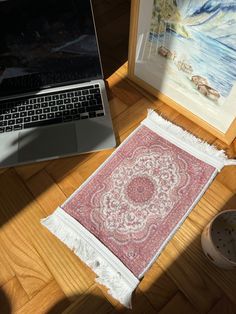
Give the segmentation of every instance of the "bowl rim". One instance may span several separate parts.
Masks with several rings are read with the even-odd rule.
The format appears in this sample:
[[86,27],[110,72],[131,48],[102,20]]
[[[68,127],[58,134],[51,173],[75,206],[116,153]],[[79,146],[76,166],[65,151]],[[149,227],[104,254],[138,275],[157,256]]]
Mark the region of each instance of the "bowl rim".
[[215,216],[214,216],[209,225],[209,236],[212,244],[214,248],[225,262],[227,262],[231,264],[232,266],[236,266],[236,260],[234,261],[233,261],[229,259],[224,255],[221,252],[216,246],[213,240],[211,231],[213,224],[218,217],[228,212],[232,212],[236,213],[236,209],[227,209],[229,210],[224,210],[220,212]]

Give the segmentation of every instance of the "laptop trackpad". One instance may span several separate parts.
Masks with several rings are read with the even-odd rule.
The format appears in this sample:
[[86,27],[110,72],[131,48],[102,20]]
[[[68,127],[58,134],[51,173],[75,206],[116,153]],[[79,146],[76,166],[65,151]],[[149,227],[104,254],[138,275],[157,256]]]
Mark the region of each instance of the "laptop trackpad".
[[77,152],[77,144],[75,128],[74,124],[62,124],[52,127],[44,127],[37,129],[32,129],[21,131],[19,137],[19,146],[18,157],[20,162],[27,161],[34,161],[38,160],[43,159],[67,155]]

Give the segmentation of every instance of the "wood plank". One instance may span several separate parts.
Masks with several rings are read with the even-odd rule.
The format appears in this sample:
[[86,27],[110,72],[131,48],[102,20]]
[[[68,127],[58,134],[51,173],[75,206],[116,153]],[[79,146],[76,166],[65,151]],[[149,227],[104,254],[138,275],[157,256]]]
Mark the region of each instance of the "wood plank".
[[157,313],[162,314],[164,314],[177,313],[175,312],[181,309],[181,313],[188,313],[195,314],[199,313],[191,304],[187,299],[182,293],[178,292],[170,301],[170,302]]
[[71,172],[73,172],[76,167],[82,163],[87,161],[91,156],[91,154],[84,154],[80,155],[66,158],[63,158],[59,160],[52,161],[46,169],[48,173],[54,180],[57,183],[61,181],[65,180],[64,182],[66,182],[66,178]]
[[9,169],[7,168],[0,168],[0,175]]
[[[25,291],[21,285],[17,277],[13,277],[12,279],[7,282],[3,287],[2,285],[2,292],[0,293],[0,299],[1,313],[14,313],[30,300],[29,299]],[[1,296],[4,292],[5,296],[5,301]]]
[[142,95],[142,94],[137,91],[124,81],[121,77],[116,74],[113,74],[108,80],[109,87],[111,90],[113,95],[118,98],[125,103],[130,106],[134,104],[144,97]]
[[100,289],[96,286],[93,286],[91,290],[90,288],[82,297],[78,295],[78,299],[70,306],[64,311],[63,310],[63,314],[78,314],[76,313],[85,314],[91,313],[102,314],[106,314],[111,313],[113,312],[113,308],[111,305],[104,296]]
[[[215,181],[205,195],[202,200],[199,202],[205,204],[201,209],[198,204],[183,225],[161,255],[158,262],[167,272],[183,292],[195,306],[201,305],[200,310],[209,310],[221,293],[221,288],[234,303],[235,301],[236,275],[234,272],[226,271],[219,269],[209,262],[206,259],[202,251],[200,240],[200,236],[203,228],[218,211],[225,202],[229,199],[232,194],[232,192],[225,188],[219,183]],[[189,289],[191,295],[190,296],[186,290],[188,282],[181,282],[185,276],[183,275],[188,271],[189,280],[193,283]],[[210,211],[206,205],[208,201],[210,205]],[[199,298],[199,302],[197,302],[197,298]],[[206,297],[206,292],[209,295]],[[200,288],[200,287],[202,287],[202,293]],[[194,289],[194,283],[196,286]]]
[[183,247],[176,238],[177,234],[167,246],[158,259],[157,262],[168,275],[174,282],[179,289],[185,296],[194,306],[195,308],[204,313],[210,309],[221,296],[221,291],[199,267],[197,261],[192,261],[189,257],[191,250],[191,245]]
[[123,313],[127,314],[131,312],[135,314],[141,314],[145,313],[152,314],[158,313],[156,311],[147,298],[142,292],[139,288],[137,288],[132,297],[132,310],[125,308],[119,305],[120,306],[117,306],[114,312],[115,313],[120,312],[118,313]]
[[118,116],[128,108],[128,105],[120,100],[119,98],[115,97],[113,97],[109,103],[110,103],[110,106],[111,116],[114,118]]
[[34,313],[40,314],[51,313],[51,314],[55,313],[60,313],[69,305],[69,301],[64,294],[56,282],[56,281],[53,280],[33,298],[23,306],[17,311],[14,313],[19,314],[36,314]]
[[50,214],[60,205],[66,200],[66,196],[65,195],[55,183],[48,173],[44,170],[42,170],[36,175],[30,178],[26,183],[28,188],[32,193],[37,201],[38,202],[45,213],[45,215],[49,215]]
[[27,293],[29,297],[32,297],[52,279],[51,273],[49,272],[42,259],[39,255],[26,235],[25,230],[18,225],[18,219],[22,212],[26,212],[31,206],[32,198],[26,189],[18,179],[18,177],[14,171],[10,170],[1,175],[2,180],[0,180],[0,216],[1,222],[11,220],[0,229],[0,243],[7,255],[9,264],[18,278],[21,284]]
[[15,274],[12,268],[10,267],[8,258],[6,253],[3,247],[1,245],[0,248],[0,270],[1,268],[0,275],[0,287],[7,282],[12,279],[15,275]]
[[208,313],[209,314],[223,314],[221,313],[228,314],[235,314],[236,312],[236,305],[231,303],[226,297],[224,297],[220,299]]
[[87,268],[81,266],[82,262],[62,243],[57,239],[40,224],[40,219],[46,216],[45,214],[36,201],[33,200],[32,196],[16,175],[14,171],[8,171],[7,175],[5,175],[4,182],[0,180],[0,188],[1,192],[0,207],[3,203],[6,209],[5,214],[10,218],[16,215],[16,217],[12,222],[15,229],[22,233],[22,236],[30,242],[42,259],[49,270],[67,296],[72,296],[79,293],[81,294],[93,283],[95,275]]
[[[189,250],[186,250],[186,254],[188,257],[190,263],[195,264],[202,276],[206,276],[211,278],[211,282],[218,286],[217,290],[220,289],[231,299],[231,301],[236,303],[235,297],[236,277],[236,273],[233,271],[225,270],[218,268],[211,263],[203,254],[200,241],[200,237],[197,237],[189,246]],[[186,240],[187,242],[191,241],[198,231],[198,230],[194,222],[187,219],[184,227],[180,230],[176,236],[176,241],[178,242],[178,246],[185,247],[186,249]],[[176,243],[174,238],[172,242]]]
[[176,285],[174,283],[168,276],[160,267],[157,263],[154,263],[148,272],[146,273],[139,286],[140,291],[142,291],[148,299],[154,308],[158,311],[177,293],[178,289]]
[[16,167],[15,168],[16,171],[21,178],[26,181],[27,180],[34,175],[46,167],[50,162],[51,161],[45,161],[41,162],[33,163],[26,165],[24,165]]
[[225,166],[219,174],[217,178],[217,180],[223,184],[225,186],[235,193],[236,193],[236,167],[234,166],[227,166],[226,168]]
[[0,243],[6,252],[8,256],[9,265],[14,271],[20,283],[26,292],[30,299],[41,290],[52,278],[51,273],[49,272],[42,259],[37,252],[30,242],[23,236],[21,230],[16,226],[18,220],[14,219],[0,230]]

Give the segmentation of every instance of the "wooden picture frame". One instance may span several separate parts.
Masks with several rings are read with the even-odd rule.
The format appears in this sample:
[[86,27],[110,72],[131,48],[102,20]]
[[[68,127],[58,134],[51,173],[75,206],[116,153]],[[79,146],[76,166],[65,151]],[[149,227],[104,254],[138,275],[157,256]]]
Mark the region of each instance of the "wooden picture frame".
[[[180,46],[181,51],[185,50],[185,42],[188,43],[192,38],[187,37],[185,30],[179,28],[180,26],[176,24],[165,26],[168,23],[173,23],[173,19],[170,11],[167,23],[162,21],[160,10],[157,3],[176,3],[175,0],[131,0],[131,9],[130,32],[129,47],[128,70],[128,78],[161,100],[224,142],[230,144],[236,136],[236,85],[233,80],[232,87],[229,92],[227,98],[221,96],[219,92],[208,83],[208,78],[199,75],[200,69],[193,70],[192,65],[182,60],[180,56],[176,57],[179,51],[175,52],[171,48],[171,40],[166,45],[166,38],[164,42],[164,36],[177,37],[177,41],[173,45]],[[184,37],[183,44],[178,42],[180,35],[176,33],[181,32]],[[210,41],[210,44],[206,42],[206,48],[211,49],[214,42]],[[177,83],[177,87],[171,85],[173,80],[172,73]],[[198,49],[198,41],[193,41],[194,49]],[[174,7],[172,14],[179,14]],[[211,66],[207,61],[205,69]],[[160,79],[166,80],[161,86]],[[219,97],[223,98],[220,105],[219,106]],[[205,90],[213,92],[206,95]],[[236,51],[235,53],[235,66],[236,69]],[[219,50],[223,44],[219,43]],[[165,66],[169,73],[166,74]],[[201,43],[199,49],[203,49]],[[187,54],[189,46],[186,46]],[[196,82],[193,80],[200,80],[201,82]],[[156,32],[154,27],[158,27]],[[219,71],[219,76],[223,73]],[[180,83],[176,79],[180,78]],[[179,84],[183,85],[180,89]]]

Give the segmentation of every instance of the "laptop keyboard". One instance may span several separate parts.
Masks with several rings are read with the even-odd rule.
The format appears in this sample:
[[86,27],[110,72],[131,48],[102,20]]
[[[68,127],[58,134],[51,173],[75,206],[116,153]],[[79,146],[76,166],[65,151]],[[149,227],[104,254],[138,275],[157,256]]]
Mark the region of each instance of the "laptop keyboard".
[[29,128],[73,121],[78,120],[87,119],[104,116],[104,109],[102,104],[101,93],[99,84],[58,92],[47,94],[30,96],[26,98],[20,98],[12,100],[0,101],[0,133],[15,131]]

